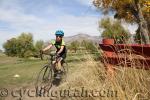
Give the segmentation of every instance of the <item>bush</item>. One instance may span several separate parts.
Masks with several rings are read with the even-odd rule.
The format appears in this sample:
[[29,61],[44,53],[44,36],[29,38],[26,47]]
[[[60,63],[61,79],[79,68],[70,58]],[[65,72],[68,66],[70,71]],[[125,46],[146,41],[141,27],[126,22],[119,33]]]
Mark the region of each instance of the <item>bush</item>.
[[111,18],[106,18],[102,19],[99,23],[99,27],[101,29],[102,28],[105,30],[103,31],[101,36],[104,38],[108,38],[115,39],[115,42],[118,43],[125,43],[130,37],[131,36],[128,30],[125,30],[123,26],[122,26],[120,21],[116,20],[117,21],[113,20],[109,19]]

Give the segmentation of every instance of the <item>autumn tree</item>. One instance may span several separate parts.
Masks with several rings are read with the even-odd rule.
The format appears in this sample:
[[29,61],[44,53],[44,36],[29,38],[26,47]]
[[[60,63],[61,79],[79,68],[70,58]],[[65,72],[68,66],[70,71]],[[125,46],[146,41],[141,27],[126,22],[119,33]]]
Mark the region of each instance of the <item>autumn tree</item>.
[[143,37],[144,38],[143,41],[145,44],[149,44],[150,43],[149,36],[150,28],[150,24],[147,23],[150,23],[149,16],[150,18],[150,0],[94,0],[93,3],[97,8],[101,9],[101,12],[102,10],[104,14],[106,14],[110,11],[115,12],[114,18],[120,19],[124,19],[126,21],[130,23],[137,23],[139,27],[140,32],[139,32]]

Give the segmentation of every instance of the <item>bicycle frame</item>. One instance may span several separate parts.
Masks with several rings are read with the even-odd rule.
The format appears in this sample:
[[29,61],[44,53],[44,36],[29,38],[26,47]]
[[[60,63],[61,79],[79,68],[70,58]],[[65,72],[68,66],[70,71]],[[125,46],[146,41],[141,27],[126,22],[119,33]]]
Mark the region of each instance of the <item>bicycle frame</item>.
[[[55,69],[56,63],[58,63],[59,56],[58,58],[55,53],[51,53],[49,54],[41,52],[40,53],[40,57],[42,61],[43,59],[43,54],[48,55],[50,56],[49,61],[50,59],[50,63],[48,60],[48,64],[52,65]],[[67,62],[64,60],[62,60],[61,64],[63,67],[64,62],[65,63]],[[55,61],[55,63],[52,62]]]
[[[54,83],[53,82],[57,80],[58,81],[56,78],[55,80],[54,73],[56,71],[55,66],[56,68],[57,58],[56,54],[49,53],[51,54],[46,54],[44,55],[48,55],[51,57],[48,59],[48,63],[42,67],[36,79],[35,87],[43,87],[45,89],[50,89],[53,85]],[[62,69],[63,73],[62,77],[59,81],[59,83],[62,78],[64,82],[65,80],[66,82],[68,69],[68,64],[63,60]],[[43,60],[43,52],[42,54],[40,53],[41,60]],[[41,91],[39,91],[39,96],[41,93]],[[56,61],[54,64],[53,61]],[[64,65],[65,64],[67,65]],[[57,84],[58,86],[58,83]]]

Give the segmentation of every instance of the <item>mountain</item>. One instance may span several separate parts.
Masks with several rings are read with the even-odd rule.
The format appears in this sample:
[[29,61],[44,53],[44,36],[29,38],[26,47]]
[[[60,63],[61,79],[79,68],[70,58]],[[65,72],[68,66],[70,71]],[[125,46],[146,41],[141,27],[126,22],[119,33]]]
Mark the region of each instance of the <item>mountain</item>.
[[91,36],[87,34],[83,34],[82,33],[72,36],[64,37],[64,39],[66,43],[67,44],[68,44],[74,41],[79,41],[80,42],[84,40],[88,40],[93,42],[96,43],[100,43],[98,42],[102,39],[98,36]]

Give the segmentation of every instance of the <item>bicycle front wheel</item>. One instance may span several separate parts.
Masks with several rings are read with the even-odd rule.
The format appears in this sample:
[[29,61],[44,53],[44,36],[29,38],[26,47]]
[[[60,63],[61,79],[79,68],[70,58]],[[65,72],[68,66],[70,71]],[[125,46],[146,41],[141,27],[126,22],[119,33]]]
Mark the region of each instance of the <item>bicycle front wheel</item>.
[[44,87],[42,86],[46,87],[47,86],[51,86],[52,80],[53,71],[51,67],[49,66],[51,65],[45,65],[40,71],[37,77],[36,83],[35,86],[38,87]]

